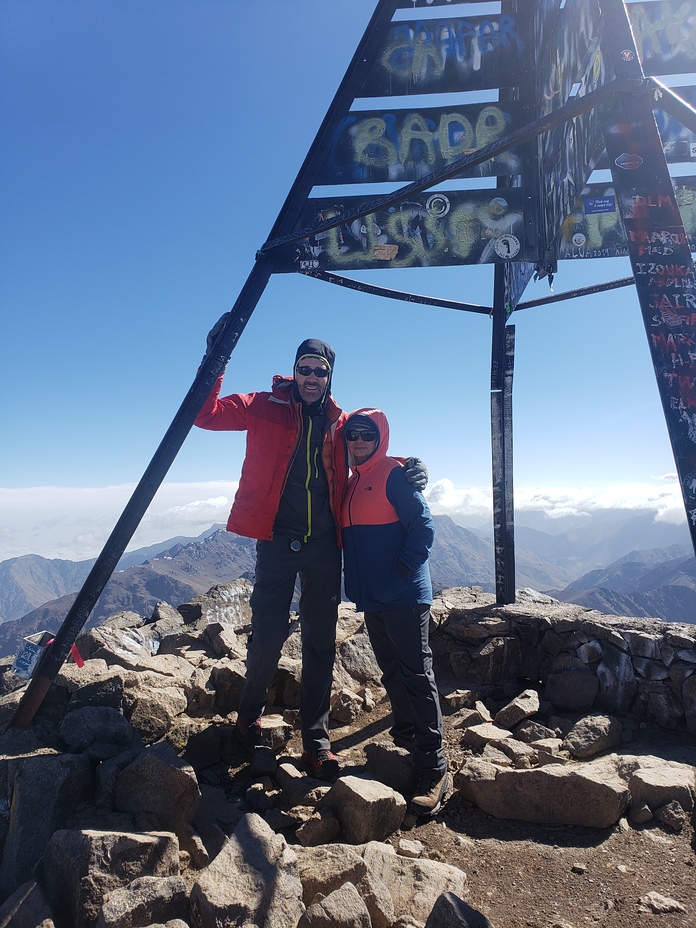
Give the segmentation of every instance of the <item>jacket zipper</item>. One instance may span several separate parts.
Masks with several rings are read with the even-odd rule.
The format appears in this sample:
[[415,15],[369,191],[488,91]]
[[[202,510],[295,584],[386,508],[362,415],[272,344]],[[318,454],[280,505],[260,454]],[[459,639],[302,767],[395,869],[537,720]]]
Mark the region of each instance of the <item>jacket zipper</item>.
[[307,532],[304,537],[304,542],[308,541],[311,534],[312,522],[312,504],[311,493],[309,485],[310,483],[312,462],[311,461],[311,438],[313,426],[312,416],[308,416],[308,426],[306,442],[306,453],[307,471],[305,484],[307,495]]

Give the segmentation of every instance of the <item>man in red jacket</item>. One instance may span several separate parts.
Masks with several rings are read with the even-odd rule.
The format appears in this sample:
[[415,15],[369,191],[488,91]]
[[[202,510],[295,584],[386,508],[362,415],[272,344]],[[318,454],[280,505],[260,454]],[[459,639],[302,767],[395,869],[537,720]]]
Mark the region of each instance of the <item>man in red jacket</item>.
[[[260,741],[260,720],[289,628],[289,612],[298,573],[301,588],[299,613],[302,643],[302,675],[300,703],[304,763],[317,778],[334,779],[340,767],[331,749],[328,724],[341,574],[340,527],[341,502],[347,479],[346,454],[340,428],[347,416],[335,403],[330,392],[335,355],[330,345],[316,339],[305,339],[297,349],[292,377],[274,376],[272,391],[220,397],[221,376],[195,421],[195,426],[215,430],[247,430],[247,448],[239,484],[226,529],[258,540],[255,580],[251,601],[253,630],[248,644],[246,678],[235,732],[240,743],[251,751]],[[421,461],[406,473],[421,490],[428,478]],[[208,335],[209,350],[225,317]]]

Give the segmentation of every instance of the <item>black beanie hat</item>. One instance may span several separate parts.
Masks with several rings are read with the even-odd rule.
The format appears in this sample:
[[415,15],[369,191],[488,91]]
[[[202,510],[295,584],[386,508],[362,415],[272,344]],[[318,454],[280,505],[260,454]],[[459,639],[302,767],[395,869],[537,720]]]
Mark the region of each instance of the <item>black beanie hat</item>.
[[362,429],[368,429],[374,431],[379,435],[379,429],[372,419],[364,415],[358,414],[350,417],[346,422],[344,428],[346,430],[350,430],[355,428]]
[[300,358],[304,356],[312,356],[324,359],[329,367],[330,375],[333,372],[335,353],[331,346],[321,340],[310,338],[304,340],[297,349],[293,370],[293,372]]

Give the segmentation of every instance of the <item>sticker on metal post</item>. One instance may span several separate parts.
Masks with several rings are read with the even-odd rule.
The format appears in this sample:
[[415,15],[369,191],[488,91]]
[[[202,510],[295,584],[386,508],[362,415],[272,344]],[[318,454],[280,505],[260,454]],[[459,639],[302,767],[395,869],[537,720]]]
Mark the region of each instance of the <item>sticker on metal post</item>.
[[620,168],[624,170],[637,170],[643,163],[643,158],[635,153],[628,153],[624,152],[615,160],[615,164]]
[[495,251],[498,256],[505,259],[510,259],[516,256],[520,249],[520,242],[518,238],[511,234],[503,234],[495,239],[494,246]]

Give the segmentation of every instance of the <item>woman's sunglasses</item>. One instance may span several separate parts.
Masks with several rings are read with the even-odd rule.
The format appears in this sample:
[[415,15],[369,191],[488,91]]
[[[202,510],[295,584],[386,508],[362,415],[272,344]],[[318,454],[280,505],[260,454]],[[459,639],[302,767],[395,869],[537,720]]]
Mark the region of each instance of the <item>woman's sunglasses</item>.
[[361,440],[367,442],[371,442],[377,439],[379,433],[375,430],[361,430],[351,429],[345,431],[345,436],[347,441],[352,442]]

